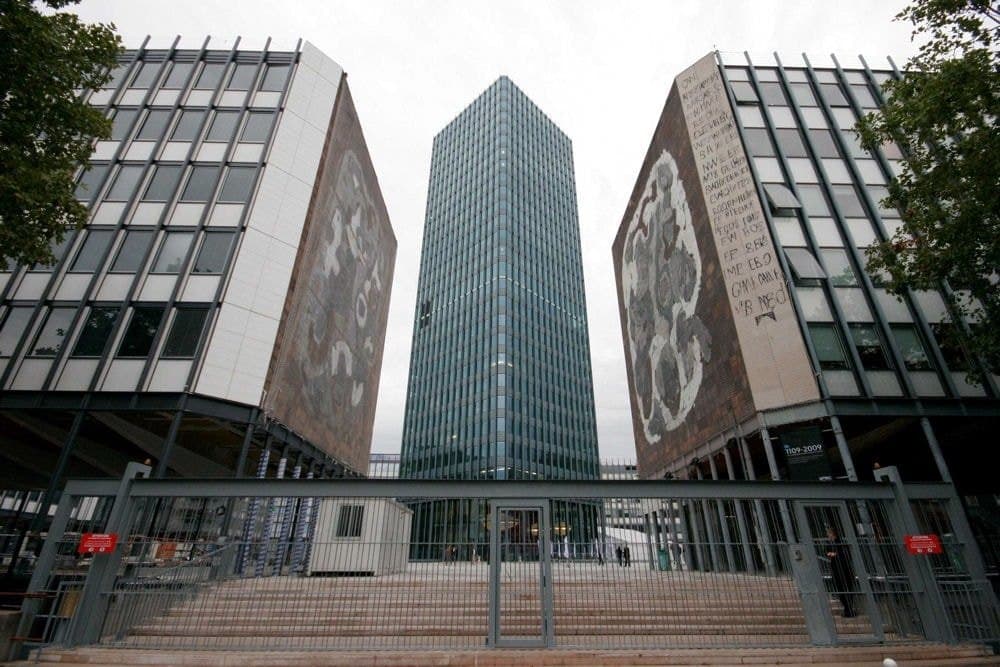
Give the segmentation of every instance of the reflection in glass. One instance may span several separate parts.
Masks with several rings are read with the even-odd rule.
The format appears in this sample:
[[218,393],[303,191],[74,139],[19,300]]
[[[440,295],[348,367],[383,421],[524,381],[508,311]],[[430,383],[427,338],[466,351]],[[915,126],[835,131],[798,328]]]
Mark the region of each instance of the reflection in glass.
[[189,358],[194,356],[208,310],[204,308],[186,309],[181,308],[177,311],[161,356],[165,358]]
[[149,353],[164,311],[164,307],[136,307],[119,349],[118,356],[123,357],[146,357]]
[[168,232],[166,236],[152,268],[152,273],[161,273],[174,274],[179,272],[186,256],[194,235],[192,232]]
[[72,357],[100,357],[103,353],[112,331],[119,309],[118,307],[93,307],[73,351]]
[[69,331],[76,308],[52,308],[29,353],[33,356],[53,357],[58,354]]

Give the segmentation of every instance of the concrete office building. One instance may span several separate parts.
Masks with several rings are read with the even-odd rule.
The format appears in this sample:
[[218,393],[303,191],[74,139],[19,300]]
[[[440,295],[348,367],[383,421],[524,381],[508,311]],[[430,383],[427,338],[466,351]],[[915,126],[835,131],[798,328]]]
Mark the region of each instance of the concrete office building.
[[[571,141],[508,77],[499,78],[434,138],[402,447],[400,477],[430,479],[598,479],[599,471],[590,359]],[[414,535],[428,535],[427,513],[416,512]],[[483,525],[481,519],[471,519],[469,535]]]
[[892,236],[900,226],[899,212],[880,203],[904,156],[894,144],[870,154],[851,132],[858,118],[881,104],[880,84],[898,74],[891,61],[759,60],[710,54],[679,74],[671,89],[613,246],[639,468],[641,477],[815,479],[871,479],[874,465],[897,465],[906,480],[953,479],[981,533],[997,512],[998,486],[991,466],[983,466],[1000,423],[997,379],[954,343],[953,329],[969,326],[949,315],[945,289],[892,297],[866,269],[865,247]]
[[284,458],[289,475],[364,475],[367,470],[396,244],[343,69],[311,45],[302,42],[292,50],[247,49],[206,40],[183,45],[178,41],[159,49],[147,44],[125,51],[106,89],[84,92],[90,104],[106,110],[114,124],[112,139],[96,144],[89,169],[79,175],[79,196],[92,210],[87,227],[66,237],[52,266],[14,266],[0,274],[0,486],[7,488],[57,487],[67,477],[118,476],[128,461],[150,459],[159,476],[223,476],[267,474]]

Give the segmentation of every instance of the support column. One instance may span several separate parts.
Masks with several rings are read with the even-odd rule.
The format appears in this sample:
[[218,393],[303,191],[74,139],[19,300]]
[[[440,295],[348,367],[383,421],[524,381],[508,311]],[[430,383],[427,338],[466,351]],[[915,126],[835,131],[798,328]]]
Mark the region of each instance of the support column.
[[165,477],[168,468],[170,456],[185,412],[188,394],[184,394],[181,399],[177,412],[173,416],[168,432],[165,438],[161,456],[154,473],[154,478],[161,478]]
[[[744,500],[734,500],[734,506],[737,518],[737,523],[746,571],[754,575],[757,571],[756,563],[751,552],[749,534],[745,521],[744,506]],[[731,455],[727,444],[723,451],[728,477],[731,480],[736,480],[735,471]]]
[[920,424],[937,467],[942,480],[947,483],[952,484],[953,482],[949,469],[945,460],[935,433],[928,418],[925,416],[920,418]]
[[849,481],[858,481],[858,478],[852,457],[838,417],[833,414],[831,409],[830,422],[831,426],[835,439]]
[[[706,530],[706,539],[708,540],[709,552],[712,561],[711,566],[713,571],[721,571],[721,561],[718,550],[719,539],[716,533],[714,524],[711,520],[711,515],[707,499],[700,500],[701,515],[703,516]],[[697,479],[701,481],[704,477],[699,465],[695,465]]]
[[[754,521],[756,525],[758,544],[761,550],[767,574],[774,575],[777,571],[774,559],[774,555],[769,543],[770,535],[766,513],[761,499],[753,500],[754,508]],[[747,477],[751,481],[756,481],[756,476],[748,446],[741,434],[738,441]]]
[[[733,542],[725,512],[725,500],[717,499],[713,501],[716,506],[721,528],[728,565],[727,570],[731,572],[735,572],[737,568],[733,550]],[[709,459],[710,469],[713,480],[719,481],[719,475],[713,454]]]
[[[773,480],[777,481],[781,479],[777,465],[773,447],[773,442],[770,437],[763,413],[759,417],[761,425],[760,433],[767,458],[770,471]],[[788,503],[784,500],[780,500],[778,503],[783,526],[785,533],[785,542],[790,543],[795,542],[795,534],[792,525]]]

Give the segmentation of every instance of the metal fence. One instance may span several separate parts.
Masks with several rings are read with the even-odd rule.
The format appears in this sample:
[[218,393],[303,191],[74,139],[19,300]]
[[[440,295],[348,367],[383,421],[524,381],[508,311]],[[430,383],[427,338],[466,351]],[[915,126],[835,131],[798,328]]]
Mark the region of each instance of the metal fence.
[[[98,644],[125,647],[215,649],[424,649],[535,646],[606,648],[817,645],[859,642],[996,640],[1000,635],[997,604],[951,487],[942,484],[902,485],[893,469],[884,469],[883,484],[677,481],[639,482],[426,482],[391,480],[156,480],[127,478],[119,482],[69,482],[35,570],[19,633],[22,646]],[[946,551],[938,556],[913,555],[903,550],[903,535],[930,531],[940,536]],[[81,533],[116,533],[120,543],[111,553],[78,554]],[[629,506],[636,521],[627,526],[607,524],[608,506]],[[418,526],[413,517],[421,510],[431,518]]]

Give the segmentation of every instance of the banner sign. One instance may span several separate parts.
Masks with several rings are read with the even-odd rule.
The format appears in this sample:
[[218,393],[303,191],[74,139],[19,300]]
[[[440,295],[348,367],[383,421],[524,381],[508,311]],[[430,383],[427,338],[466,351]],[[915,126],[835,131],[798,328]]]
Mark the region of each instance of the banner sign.
[[819,427],[814,426],[780,433],[780,439],[788,466],[790,479],[798,481],[814,481],[832,476],[832,470],[825,451],[822,433]]
[[113,551],[118,541],[118,535],[114,533],[82,533],[78,549],[78,553],[84,554],[105,553],[109,553]]
[[923,534],[919,535],[904,535],[905,547],[910,554],[919,555],[933,555],[943,553],[942,545],[939,536],[935,534]]

